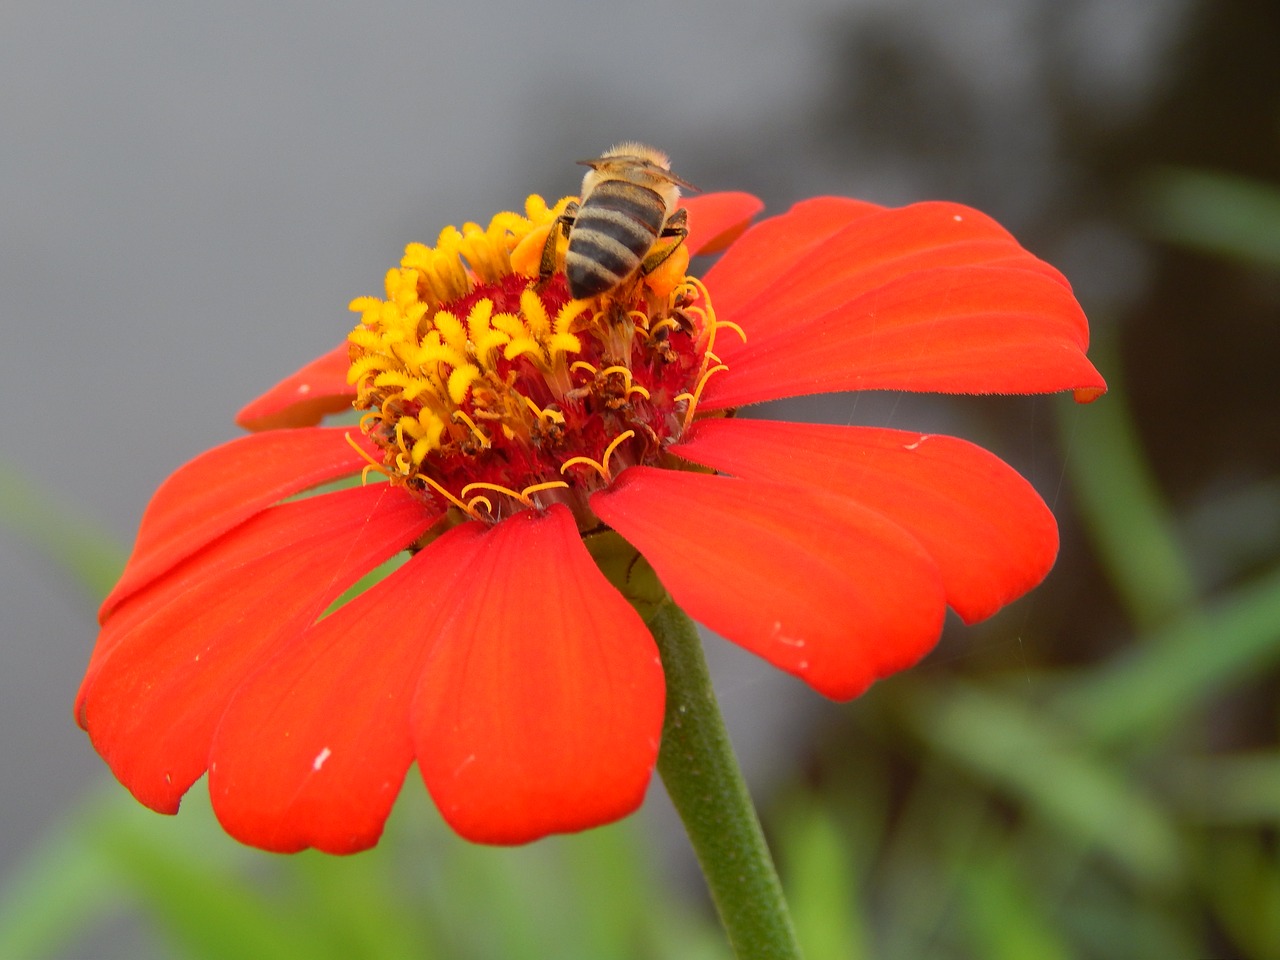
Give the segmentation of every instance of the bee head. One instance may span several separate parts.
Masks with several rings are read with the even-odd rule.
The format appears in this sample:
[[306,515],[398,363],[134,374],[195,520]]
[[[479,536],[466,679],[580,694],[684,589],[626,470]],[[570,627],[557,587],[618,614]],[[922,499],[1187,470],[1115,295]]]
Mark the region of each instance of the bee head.
[[611,147],[598,158],[577,161],[578,165],[588,166],[593,170],[584,176],[582,193],[584,197],[596,183],[603,179],[647,179],[665,181],[695,191],[696,187],[671,172],[669,156],[659,149],[634,141],[623,141]]

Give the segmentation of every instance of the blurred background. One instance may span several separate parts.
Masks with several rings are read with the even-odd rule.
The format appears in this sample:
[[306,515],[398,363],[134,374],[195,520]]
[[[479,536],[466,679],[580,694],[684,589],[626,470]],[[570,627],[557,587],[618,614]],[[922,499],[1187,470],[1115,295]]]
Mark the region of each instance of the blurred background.
[[1059,398],[826,397],[778,404],[761,415],[955,432],[983,444],[1017,467],[1054,507],[1064,534],[1059,564],[1043,587],[980,627],[950,627],[926,663],[847,705],[833,704],[713,637],[707,645],[728,722],[775,847],[810,958],[1280,957],[1280,715],[1280,56],[1280,6],[1270,0],[815,0],[794,3],[372,2],[348,6],[8,0],[0,14],[0,330],[0,604],[0,957],[726,957],[678,825],[657,788],[640,816],[612,828],[514,851],[470,848],[442,829],[412,774],[382,847],[358,858],[280,858],[241,849],[218,833],[198,785],[175,820],[143,812],[112,779],[72,720],[70,706],[95,636],[93,613],[158,482],[190,456],[236,435],[231,416],[244,402],[346,334],[350,298],[375,293],[407,243],[541,194],[575,193],[582,159],[625,137],[664,146],[681,175],[706,190],[748,189],[777,211],[810,194],[846,194],[888,204],[947,198],[981,207],[1068,275],[1094,326],[1093,357],[1113,391],[1090,408]]

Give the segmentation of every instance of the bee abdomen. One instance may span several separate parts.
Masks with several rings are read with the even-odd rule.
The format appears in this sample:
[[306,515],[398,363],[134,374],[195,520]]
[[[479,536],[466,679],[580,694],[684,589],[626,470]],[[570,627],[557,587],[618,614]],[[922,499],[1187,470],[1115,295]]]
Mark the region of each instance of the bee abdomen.
[[661,196],[649,188],[619,181],[607,181],[598,185],[579,211],[570,234],[565,263],[570,294],[578,299],[594,296],[620,284],[637,269],[657,238],[665,220],[666,206]]

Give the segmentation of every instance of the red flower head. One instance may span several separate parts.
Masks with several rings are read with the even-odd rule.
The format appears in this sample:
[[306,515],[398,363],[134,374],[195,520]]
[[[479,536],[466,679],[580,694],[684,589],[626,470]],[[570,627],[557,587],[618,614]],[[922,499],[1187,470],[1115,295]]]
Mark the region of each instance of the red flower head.
[[[745,194],[711,194],[660,210],[639,253],[608,262],[620,281],[587,299],[572,298],[563,272],[565,227],[575,208],[530,197],[525,212],[442,232],[434,248],[412,243],[386,279],[386,298],[354,301],[362,320],[344,343],[251,404],[239,418],[253,433],[200,455],[165,481],[149,505],[125,573],[100,610],[101,632],[77,701],[77,718],[119,779],[148,807],[168,813],[206,770],[217,816],[237,839],[272,850],[354,851],[373,844],[414,760],[443,815],[465,838],[507,844],[610,822],[641,803],[660,740],[665,685],[655,643],[642,618],[596,563],[586,543],[604,530],[626,539],[690,616],[834,698],[847,698],[921,658],[937,640],[948,604],[967,622],[980,620],[1040,582],[1056,557],[1056,524],[1034,489],[996,457],[958,438],[884,429],[771,422],[728,417],[739,406],[785,396],[865,388],[997,394],[1073,390],[1085,401],[1106,389],[1085,356],[1087,324],[1064,279],[983,214],[955,204],[923,203],[896,210],[848,199],[816,198],[742,232],[761,204]],[[408,561],[343,604],[337,602],[358,580],[398,554]],[[684,275],[691,254],[725,251],[701,280]],[[600,228],[600,197],[579,212],[575,232]],[[314,426],[353,403],[361,426]],[[365,484],[297,495],[363,471]],[[577,240],[573,256],[608,257]]]

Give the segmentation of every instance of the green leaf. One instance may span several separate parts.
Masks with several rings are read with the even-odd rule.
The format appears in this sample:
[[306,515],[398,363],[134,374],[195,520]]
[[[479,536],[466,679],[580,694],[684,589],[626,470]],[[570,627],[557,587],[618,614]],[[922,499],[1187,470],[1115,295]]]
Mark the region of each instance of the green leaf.
[[790,805],[784,816],[779,858],[784,867],[784,880],[799,941],[807,960],[866,960],[871,957],[864,920],[859,911],[853,849],[826,807],[813,800],[797,800]]
[[649,940],[647,929],[651,922],[654,908],[661,905],[662,893],[655,888],[640,850],[634,821],[626,821],[565,838],[559,846],[564,861],[566,887],[574,892],[577,942],[584,957],[602,960],[624,960],[635,955],[637,945]]
[[210,844],[192,829],[206,833],[208,825],[197,815],[166,822],[148,811],[145,822],[136,817],[108,819],[96,827],[89,838],[124,885],[168,937],[178,955],[203,960],[268,960],[303,956],[320,960],[343,957],[326,936],[323,924],[301,912],[278,891],[268,896],[245,878],[244,872],[225,862],[213,851],[216,846],[234,843],[216,836]]
[[1189,717],[1204,704],[1280,662],[1280,567],[1200,611],[1193,611],[1179,621],[1140,640],[1108,665],[1088,673],[1062,690],[1052,703],[1053,711],[1079,725],[1090,740],[1109,743],[1144,737],[1153,740]]
[[33,850],[8,878],[0,905],[0,957],[33,959],[65,953],[66,947],[76,942],[90,926],[107,914],[122,907],[124,900],[112,865],[88,839],[84,812],[78,811],[42,838]]
[[392,845],[384,845],[357,856],[336,857],[313,851],[302,853],[286,862],[290,873],[297,882],[298,912],[325,930],[325,937],[336,956],[357,957],[363,960],[431,960],[442,955],[434,948],[435,938],[423,920],[421,904],[415,910],[407,901],[418,897],[409,897],[397,881]]
[[957,776],[955,769],[935,760],[922,765],[908,792],[887,821],[887,838],[861,885],[869,917],[873,917],[878,938],[876,960],[907,960],[944,954],[939,944],[952,938],[955,905],[966,882],[969,865],[985,854],[986,839],[990,834],[990,801],[965,778]]
[[1167,812],[1135,785],[1120,766],[1097,754],[1068,729],[1012,700],[954,683],[945,691],[920,687],[907,712],[918,732],[943,754],[1020,800],[1031,812],[1048,819],[1083,842],[1096,845],[1138,881],[1158,887],[1168,887],[1181,877],[1184,867],[1183,845]]
[[1129,614],[1140,627],[1153,627],[1195,604],[1197,590],[1172,518],[1145,458],[1127,402],[1119,359],[1114,344],[1103,338],[1091,349],[1098,367],[1106,371],[1110,392],[1099,402],[1082,409],[1067,403],[1055,405],[1066,468],[1079,510],[1100,559]]
[[1209,901],[1217,908],[1217,915],[1235,942],[1246,950],[1241,955],[1260,958],[1280,956],[1280,861],[1272,845],[1259,843],[1257,834],[1242,833],[1219,837],[1210,850],[1204,876]]
[[1140,214],[1152,234],[1190,248],[1229,258],[1270,266],[1280,266],[1280,186],[1225,173],[1167,167],[1155,170],[1140,183]]
[[1000,850],[992,850],[981,860],[968,866],[962,891],[963,899],[962,921],[972,945],[971,955],[989,960],[1071,960],[1075,952],[1045,915],[1045,905],[1039,898],[1040,891],[1029,877],[1022,876],[1008,855]]
[[1177,767],[1164,774],[1171,793],[1185,817],[1194,822],[1222,825],[1253,826],[1272,829],[1280,825],[1280,753],[1270,752],[1201,757],[1180,757]]
[[31,546],[46,556],[72,580],[95,606],[105,596],[118,578],[124,564],[125,553],[116,540],[103,529],[67,505],[51,497],[10,469],[0,467],[0,522],[6,524]]

